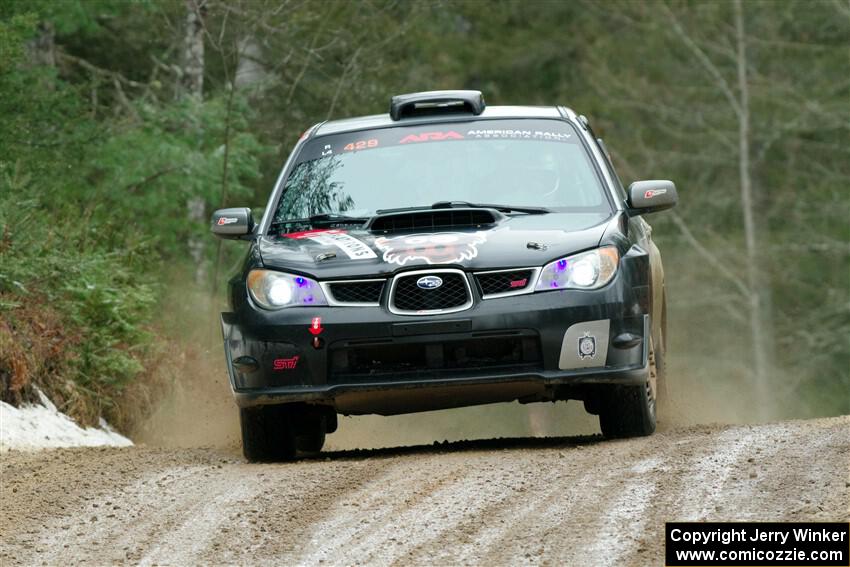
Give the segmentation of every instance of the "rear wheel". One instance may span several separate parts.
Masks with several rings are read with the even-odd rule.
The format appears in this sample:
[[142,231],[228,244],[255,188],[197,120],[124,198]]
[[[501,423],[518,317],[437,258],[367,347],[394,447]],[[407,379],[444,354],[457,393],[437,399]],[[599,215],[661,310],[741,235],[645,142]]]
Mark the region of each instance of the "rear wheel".
[[[601,404],[599,410],[600,427],[604,436],[608,438],[625,438],[651,435],[655,431],[657,416],[657,402],[658,386],[663,380],[663,346],[656,347],[656,340],[650,339],[648,371],[645,383],[638,386],[615,386]],[[663,340],[658,340],[657,345],[663,345]]]
[[260,406],[249,408],[240,408],[240,420],[244,457],[251,462],[265,462],[290,460],[295,457],[296,449],[296,440],[289,415],[284,406]]

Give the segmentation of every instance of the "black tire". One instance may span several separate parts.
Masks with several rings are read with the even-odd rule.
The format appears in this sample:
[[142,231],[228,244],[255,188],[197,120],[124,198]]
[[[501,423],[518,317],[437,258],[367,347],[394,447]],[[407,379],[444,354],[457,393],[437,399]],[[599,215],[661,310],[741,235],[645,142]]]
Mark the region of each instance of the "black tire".
[[656,370],[657,374],[656,387],[656,395],[658,408],[662,414],[666,414],[670,406],[670,397],[666,375],[666,354],[667,322],[666,293],[663,293],[660,335],[657,341],[653,341],[657,346],[655,354]]
[[295,438],[288,414],[285,407],[271,406],[262,406],[251,408],[240,408],[240,421],[244,456],[250,462],[265,462],[284,461],[294,459],[296,452],[296,445]]
[[319,416],[311,416],[300,423],[298,428],[298,432],[296,438],[296,446],[299,451],[307,453],[316,453],[320,452],[325,442],[327,429],[327,419],[325,415]]
[[656,349],[655,344],[663,345],[663,340],[650,340],[649,366],[645,384],[637,386],[617,386],[611,389],[600,408],[599,421],[603,435],[607,438],[626,438],[652,435],[655,431],[657,422],[657,400],[658,384],[663,378],[658,369],[664,369],[663,354],[663,347]]
[[584,398],[583,403],[585,411],[590,414],[599,416],[602,405],[602,398],[598,392],[593,392],[589,394]]

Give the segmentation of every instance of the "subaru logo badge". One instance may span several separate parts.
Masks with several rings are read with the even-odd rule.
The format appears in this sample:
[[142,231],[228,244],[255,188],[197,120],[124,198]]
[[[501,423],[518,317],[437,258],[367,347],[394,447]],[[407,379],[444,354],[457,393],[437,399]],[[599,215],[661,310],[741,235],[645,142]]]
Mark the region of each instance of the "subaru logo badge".
[[437,276],[430,275],[419,278],[416,283],[419,288],[424,289],[434,289],[438,288],[443,285],[443,280]]

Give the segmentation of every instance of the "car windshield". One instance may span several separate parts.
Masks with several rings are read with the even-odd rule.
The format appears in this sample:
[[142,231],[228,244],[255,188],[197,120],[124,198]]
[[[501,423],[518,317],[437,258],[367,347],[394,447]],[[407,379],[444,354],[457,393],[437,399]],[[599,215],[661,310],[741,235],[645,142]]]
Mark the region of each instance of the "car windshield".
[[287,179],[272,221],[276,226],[289,220],[331,214],[364,219],[381,210],[414,207],[428,207],[439,201],[459,201],[545,208],[549,210],[596,213],[610,211],[610,205],[577,132],[566,122],[554,120],[513,119],[431,124],[360,131],[316,137],[303,146]]

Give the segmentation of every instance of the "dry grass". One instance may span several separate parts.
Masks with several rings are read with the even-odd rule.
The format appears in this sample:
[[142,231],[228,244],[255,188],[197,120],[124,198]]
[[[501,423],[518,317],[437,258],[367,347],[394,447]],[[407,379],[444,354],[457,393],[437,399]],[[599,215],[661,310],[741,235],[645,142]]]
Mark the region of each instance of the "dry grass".
[[[63,405],[67,405],[74,397],[72,390],[62,379],[73,356],[71,347],[74,340],[73,334],[69,333],[53,310],[38,301],[0,312],[0,400],[15,405],[36,399],[32,385],[38,386]],[[10,297],[0,295],[0,303],[6,306],[13,305]]]
[[[104,384],[86,385],[71,378],[75,373],[76,348],[81,338],[47,302],[28,300],[26,304],[14,303],[11,296],[0,294],[0,304],[6,308],[0,312],[0,399],[15,406],[37,400],[34,385],[42,390],[58,408],[84,426],[95,426],[103,416],[120,431],[130,431],[136,423],[145,419],[153,409],[171,381],[169,369],[178,366],[184,355],[177,346],[166,346],[165,340],[159,339],[141,361],[145,369],[129,386],[121,387]],[[103,400],[114,400],[108,406]]]
[[[217,319],[203,294],[190,294],[169,288],[171,292],[163,298],[162,319],[155,328],[146,328],[151,341],[142,350],[135,345],[118,344],[111,347],[132,353],[144,369],[127,382],[111,384],[87,379],[79,373],[79,353],[84,339],[73,324],[67,323],[60,311],[43,298],[28,297],[23,303],[18,296],[0,293],[0,400],[15,405],[37,401],[34,385],[43,391],[59,409],[84,426],[95,426],[102,416],[120,432],[137,436],[147,442],[193,439],[205,431],[216,431],[215,437],[230,438],[236,413],[230,398],[220,341]],[[210,443],[213,437],[211,433],[203,439]],[[219,426],[226,427],[223,436]]]

